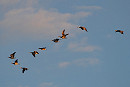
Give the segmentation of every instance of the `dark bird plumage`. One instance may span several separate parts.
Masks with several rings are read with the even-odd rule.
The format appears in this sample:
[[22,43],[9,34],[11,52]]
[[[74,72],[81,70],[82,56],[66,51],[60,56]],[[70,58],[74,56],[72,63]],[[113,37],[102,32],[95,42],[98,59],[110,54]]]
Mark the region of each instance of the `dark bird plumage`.
[[46,50],[46,47],[42,47],[44,48],[39,48],[37,49]]
[[22,70],[22,72],[23,74],[25,70],[28,70],[28,68],[20,67]]
[[125,32],[120,30],[115,30],[115,32],[120,32],[122,34]]
[[19,59],[15,60],[14,64],[13,62],[12,64],[17,65],[19,65],[18,60]]
[[56,43],[59,42],[60,39],[56,38],[56,39],[51,40]]
[[40,54],[36,51],[32,52],[28,52],[31,53],[32,53],[32,54],[35,58],[35,54]]
[[14,57],[16,52],[13,53],[9,55],[11,56],[7,58],[13,59],[16,57]]
[[81,26],[77,27],[79,28],[86,31],[87,32],[88,32],[86,28]]
[[57,36],[63,39],[66,39],[66,36],[70,34],[65,34],[64,31],[65,33],[65,28],[62,32],[62,36]]

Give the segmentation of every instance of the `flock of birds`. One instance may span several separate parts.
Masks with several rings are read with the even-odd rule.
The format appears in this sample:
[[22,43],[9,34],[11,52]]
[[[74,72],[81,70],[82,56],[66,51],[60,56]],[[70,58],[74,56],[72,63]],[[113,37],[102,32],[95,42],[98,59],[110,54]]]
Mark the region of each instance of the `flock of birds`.
[[[58,38],[51,40],[56,43],[60,41],[58,40],[65,39],[66,39],[66,36],[70,34],[69,33],[65,34],[65,28],[62,32],[62,36],[57,36],[61,38],[61,39]],[[11,56],[7,58],[14,59],[15,59],[15,56],[16,52],[13,53],[9,55]],[[40,54],[39,53],[38,51],[34,51],[32,52],[28,52],[31,53],[33,56],[34,58],[36,54]],[[85,27],[81,26],[80,26],[76,28],[80,28],[81,30],[85,30],[87,33],[88,31]],[[29,69],[25,67],[19,67],[22,69],[22,73],[23,73],[27,70]],[[122,34],[125,32],[121,30],[115,30],[115,32],[118,32]],[[18,60],[17,58],[14,63],[11,64],[18,65],[19,65]],[[41,47],[43,48],[37,48],[41,50],[46,50],[46,47]]]

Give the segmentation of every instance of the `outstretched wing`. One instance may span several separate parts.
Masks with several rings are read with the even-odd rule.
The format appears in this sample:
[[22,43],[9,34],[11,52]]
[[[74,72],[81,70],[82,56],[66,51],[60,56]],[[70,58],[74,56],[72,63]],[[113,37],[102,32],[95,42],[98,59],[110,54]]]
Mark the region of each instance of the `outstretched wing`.
[[62,31],[62,35],[64,35],[65,29]]
[[16,62],[14,63],[18,63],[18,59],[14,61]]
[[11,58],[14,58],[16,52],[15,52],[11,54],[10,53]]
[[35,53],[33,51],[32,55],[35,57]]
[[43,48],[39,48],[37,49],[41,49]]
[[86,31],[88,30],[84,27],[81,28]]
[[120,32],[122,35],[124,31],[120,31]]
[[69,33],[67,34],[65,34],[65,36],[69,35]]
[[22,73],[24,73],[25,69],[23,67]]

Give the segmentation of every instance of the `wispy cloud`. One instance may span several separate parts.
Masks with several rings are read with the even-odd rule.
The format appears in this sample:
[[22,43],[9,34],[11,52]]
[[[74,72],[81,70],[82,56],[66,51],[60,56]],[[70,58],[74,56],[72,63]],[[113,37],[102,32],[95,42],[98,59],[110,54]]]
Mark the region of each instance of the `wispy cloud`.
[[70,62],[60,62],[58,66],[60,67],[58,68],[63,68],[73,65],[83,67],[91,66],[96,65],[100,63],[99,59],[95,58],[79,58],[81,59],[74,60]]
[[70,62],[61,62],[60,64],[59,62],[59,67],[62,68],[64,68],[70,65]]
[[103,8],[99,6],[78,6],[77,9],[80,10],[101,10]]
[[95,65],[99,63],[99,59],[95,58],[82,58],[84,59],[80,59],[73,61],[73,63],[79,66],[84,66]]
[[64,28],[65,29],[69,29],[69,30],[77,26],[71,22],[71,23],[68,21],[79,17],[80,18],[86,17],[90,14],[86,12],[80,12],[73,14],[67,13],[63,13],[65,14],[58,12],[48,11],[43,9],[37,10],[33,8],[23,8],[19,9],[14,9],[10,11],[5,14],[5,18],[4,19],[0,21],[0,25],[3,32],[1,37],[4,37],[4,39],[9,39],[10,36],[19,38],[23,37],[36,39],[44,39],[53,35],[54,35],[58,34],[59,30]]
[[97,51],[101,50],[101,48],[97,46],[87,45],[87,41],[86,43],[87,39],[88,38],[84,38],[79,42],[72,42],[68,45],[68,49],[76,52],[90,52]]

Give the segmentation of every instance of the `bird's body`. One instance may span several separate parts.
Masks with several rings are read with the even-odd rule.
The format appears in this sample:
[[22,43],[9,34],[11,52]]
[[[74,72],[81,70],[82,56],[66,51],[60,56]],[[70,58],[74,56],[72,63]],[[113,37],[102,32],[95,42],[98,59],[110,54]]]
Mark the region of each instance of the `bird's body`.
[[37,49],[46,50],[46,47],[42,47],[44,48],[39,48]]
[[81,26],[77,27],[79,28],[86,31],[87,32],[88,32],[86,28]]
[[16,58],[14,57],[16,52],[13,53],[9,55],[11,56],[7,58],[14,59]]
[[122,34],[125,32],[120,30],[115,30],[115,32],[120,32]]
[[59,42],[60,39],[56,38],[56,39],[51,40],[56,43]]
[[61,37],[59,38],[66,39],[66,36],[70,34],[65,34],[64,31],[65,33],[65,28],[62,32],[62,36],[58,36]]
[[14,64],[13,62],[12,64],[17,65],[19,65],[18,60],[19,59],[15,60]]
[[23,74],[25,70],[28,70],[28,68],[20,67],[22,70],[22,72]]
[[35,54],[40,54],[36,51],[32,52],[28,52],[31,53],[32,53],[32,54],[35,58]]

